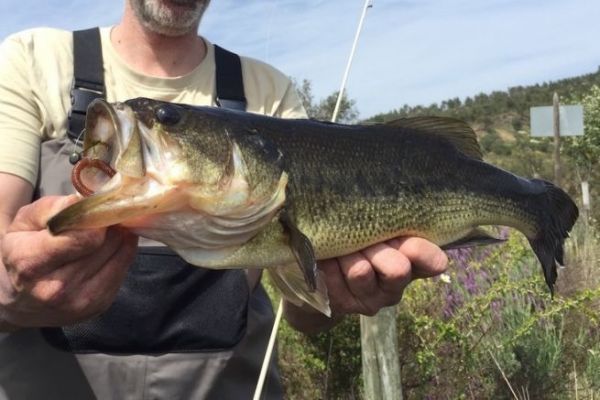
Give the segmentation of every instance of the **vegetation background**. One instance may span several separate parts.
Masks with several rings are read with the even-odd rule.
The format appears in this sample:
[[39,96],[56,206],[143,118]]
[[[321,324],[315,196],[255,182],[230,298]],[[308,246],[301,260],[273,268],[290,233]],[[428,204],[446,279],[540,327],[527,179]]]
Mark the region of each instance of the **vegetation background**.
[[[600,208],[594,201],[600,200],[600,69],[595,73],[558,81],[478,95],[461,100],[456,98],[427,106],[403,107],[371,118],[363,123],[381,123],[401,117],[420,115],[446,115],[467,121],[476,131],[487,161],[523,176],[553,180],[552,138],[534,138],[529,135],[529,110],[531,106],[551,105],[554,91],[559,94],[562,104],[583,103],[585,112],[585,136],[564,138],[561,153],[563,165],[563,186],[581,206],[580,182],[585,179],[590,185],[592,203],[590,213],[584,211],[566,244],[567,268],[561,271],[555,298],[550,298],[539,270],[539,266],[525,239],[517,232],[501,230],[508,240],[503,245],[450,252],[451,266],[445,277],[412,283],[397,310],[398,335],[404,399],[591,399],[600,397]],[[362,399],[360,332],[358,317],[350,317],[330,332],[308,337],[298,333],[283,322],[278,341],[279,357],[287,399]],[[332,112],[337,93],[315,102],[309,81],[296,84],[311,117],[327,121]],[[339,121],[350,123],[358,121],[358,113],[353,101],[345,97]],[[277,301],[277,294],[271,291],[272,298]]]

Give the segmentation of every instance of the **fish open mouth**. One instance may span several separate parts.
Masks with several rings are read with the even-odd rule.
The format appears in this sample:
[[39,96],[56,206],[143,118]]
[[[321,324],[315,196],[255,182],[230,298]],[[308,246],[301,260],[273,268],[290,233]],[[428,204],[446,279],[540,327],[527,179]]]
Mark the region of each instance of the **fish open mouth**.
[[123,103],[119,103],[112,105],[101,99],[97,99],[91,103],[88,109],[85,128],[86,132],[84,144],[84,157],[102,160],[112,166],[115,166],[126,145],[129,141],[135,128],[136,121],[133,112],[128,106]]

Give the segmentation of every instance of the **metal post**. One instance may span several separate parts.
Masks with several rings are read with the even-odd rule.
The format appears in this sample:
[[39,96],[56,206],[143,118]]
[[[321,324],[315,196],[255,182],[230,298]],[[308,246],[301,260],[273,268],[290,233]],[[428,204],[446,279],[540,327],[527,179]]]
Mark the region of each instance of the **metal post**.
[[556,91],[553,96],[553,120],[554,142],[554,183],[558,186],[560,186],[561,176],[560,149],[560,110],[559,97]]
[[349,73],[358,41],[362,28],[363,24],[368,8],[372,7],[372,0],[365,0],[365,1],[355,36],[351,51],[344,74],[336,103],[331,120],[331,122],[336,122],[338,114]]

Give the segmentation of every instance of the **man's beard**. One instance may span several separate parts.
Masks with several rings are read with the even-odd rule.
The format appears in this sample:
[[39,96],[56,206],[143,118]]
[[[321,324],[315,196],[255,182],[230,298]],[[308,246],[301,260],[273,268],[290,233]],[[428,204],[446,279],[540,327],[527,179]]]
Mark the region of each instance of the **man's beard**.
[[181,36],[197,30],[201,18],[209,4],[211,0],[130,0],[131,5],[137,17],[146,28],[156,33],[168,36]]

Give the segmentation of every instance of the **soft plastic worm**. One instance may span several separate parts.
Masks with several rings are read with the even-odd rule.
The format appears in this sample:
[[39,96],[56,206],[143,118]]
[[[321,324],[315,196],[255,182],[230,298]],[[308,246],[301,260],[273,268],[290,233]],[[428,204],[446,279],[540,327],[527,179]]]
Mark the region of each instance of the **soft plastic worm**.
[[117,172],[108,164],[104,161],[99,159],[93,159],[83,157],[80,161],[76,163],[73,169],[72,168],[71,178],[73,185],[78,192],[85,197],[93,195],[94,191],[89,188],[82,182],[80,174],[85,169],[91,167],[96,168],[103,172],[110,177],[113,177]]

